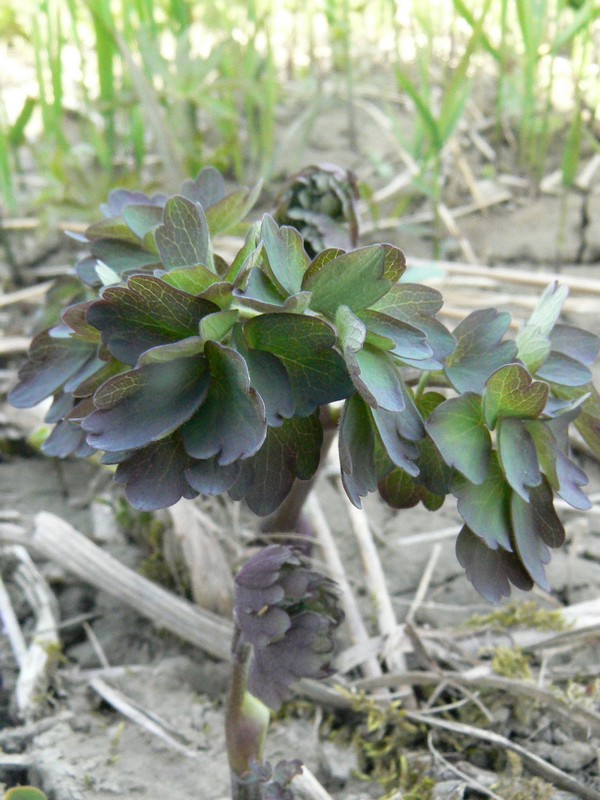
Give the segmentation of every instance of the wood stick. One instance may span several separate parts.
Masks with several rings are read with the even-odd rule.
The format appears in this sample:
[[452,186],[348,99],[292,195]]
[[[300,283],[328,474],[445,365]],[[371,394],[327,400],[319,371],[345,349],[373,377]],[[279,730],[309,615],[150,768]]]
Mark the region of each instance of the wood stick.
[[367,517],[364,510],[356,508],[349,500],[342,488],[340,495],[348,516],[357,542],[363,565],[368,589],[377,615],[379,632],[387,639],[386,654],[385,658],[392,670],[397,671],[402,671],[406,669],[406,662],[403,651],[400,646],[401,641],[404,636],[403,626],[399,626],[388,590],[386,578],[381,563],[378,551],[373,540]]
[[47,281],[45,282],[26,287],[9,293],[0,295],[0,308],[20,302],[37,302],[43,300],[47,292],[53,284],[53,281]]
[[[341,597],[341,603],[346,615],[346,620],[352,640],[356,643],[367,643],[370,637],[350,586],[335,541],[320,504],[314,492],[307,497],[305,508],[310,523],[316,532],[321,545],[325,560],[329,567],[330,575],[338,584]],[[372,678],[381,674],[381,667],[376,657],[368,657],[364,663],[365,673]]]
[[[36,514],[33,534],[29,537],[16,525],[10,523],[0,524],[0,539],[26,544],[48,559],[54,561],[83,580],[116,597],[156,624],[218,659],[228,661],[230,657],[230,643],[233,630],[231,623],[176,596],[128,568],[93,543],[64,520],[48,512]],[[350,708],[350,702],[333,688],[320,681],[304,679],[297,683],[299,692],[315,701],[339,708]]]
[[30,543],[37,551],[87,582],[119,599],[153,621],[158,628],[163,627],[219,659],[228,660],[232,628],[231,624],[208,611],[199,608],[173,594],[126,567],[73,528],[69,523],[48,512],[40,512],[35,516],[33,533]]
[[23,656],[16,684],[15,694],[17,711],[20,717],[24,719],[30,718],[44,698],[52,671],[56,666],[55,656],[60,646],[57,627],[58,607],[56,600],[45,579],[35,565],[24,546],[16,545],[11,548],[12,555],[18,560],[18,565],[13,573],[15,581],[23,593],[29,604],[36,620],[31,642]]
[[515,742],[497,733],[472,726],[410,711],[406,711],[406,718],[411,721],[483,741],[518,754],[533,773],[561,788],[571,792],[584,800],[600,800],[600,792],[582,783]]
[[490,278],[495,280],[540,288],[544,288],[549,284],[555,281],[575,291],[600,295],[600,280],[573,276],[562,273],[541,272],[461,263],[411,257],[409,266],[435,267],[452,274],[476,276]]
[[141,727],[152,735],[162,740],[167,746],[183,755],[187,758],[198,759],[198,753],[184,745],[165,730],[162,725],[120,691],[109,685],[96,675],[90,680],[89,685],[102,699],[135,724]]
[[[9,595],[1,575],[0,578],[0,617],[2,621],[2,625],[5,631],[9,641],[16,661],[20,668],[25,658],[27,649],[27,645],[16,615]],[[4,557],[10,550],[10,548],[2,548]]]

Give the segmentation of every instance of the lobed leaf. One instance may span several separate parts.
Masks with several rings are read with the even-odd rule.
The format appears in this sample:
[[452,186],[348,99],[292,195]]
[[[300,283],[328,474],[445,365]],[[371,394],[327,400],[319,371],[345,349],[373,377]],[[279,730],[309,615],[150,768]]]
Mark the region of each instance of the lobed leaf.
[[362,505],[360,498],[375,490],[377,486],[377,478],[374,455],[374,436],[368,407],[359,395],[354,394],[346,401],[339,428],[339,449],[342,483],[347,494],[354,505],[361,509]]
[[302,289],[302,283],[304,275],[310,264],[310,260],[304,249],[302,237],[294,228],[287,226],[279,227],[273,218],[268,214],[263,217],[261,228],[261,238],[267,260],[266,268],[270,277],[284,296],[298,294]]
[[225,466],[220,465],[216,457],[202,460],[194,460],[191,466],[186,469],[185,476],[191,487],[201,494],[213,496],[221,494],[230,489],[238,478],[240,471],[240,462],[235,462]]
[[489,548],[482,540],[465,525],[460,532],[456,542],[456,553],[457,559],[465,571],[467,577],[479,593],[491,603],[497,603],[504,597],[509,597],[511,590],[510,583],[523,590],[528,591],[533,587],[533,581],[516,555],[500,548],[494,550]]
[[[408,474],[413,477],[419,474],[419,469],[415,462],[419,455],[419,449],[412,441],[408,441],[402,434],[405,429],[402,419],[404,412],[391,412],[380,409],[371,409],[371,415],[374,425],[389,458],[394,465],[401,468]],[[423,426],[421,428],[423,437],[425,433]]]
[[511,498],[511,514],[513,533],[513,542],[515,550],[521,562],[532,579],[543,589],[550,592],[550,587],[545,574],[545,566],[550,560],[550,554],[542,534],[544,526],[544,515],[534,509],[534,494],[531,498],[531,502],[526,501],[514,491]]
[[501,470],[496,453],[491,452],[487,478],[480,484],[473,483],[460,474],[455,475],[451,487],[452,492],[457,498],[457,509],[468,528],[482,540],[489,549],[494,550],[500,547],[507,551],[513,551],[510,539],[511,530],[510,507],[510,489]]
[[102,299],[93,303],[88,310],[87,321],[101,332],[103,342],[114,357],[126,364],[135,364],[140,355],[151,348],[176,341],[197,334],[199,321],[206,315],[219,311],[219,307],[206,299],[189,295],[170,286],[159,278],[149,275],[139,275],[129,278],[126,286],[108,287],[102,292]]
[[[366,312],[361,316],[369,332],[374,333],[389,340],[391,344],[387,349],[400,359],[415,362],[429,360],[433,355],[433,351],[427,340],[426,333],[405,322],[386,316],[377,312]],[[440,362],[439,369],[442,366]]]
[[470,392],[481,393],[487,380],[491,374],[514,359],[517,348],[513,341],[501,341],[510,323],[510,315],[506,312],[498,312],[494,309],[485,309],[471,313],[453,330],[456,341],[456,348],[446,361],[445,370],[446,376],[459,393]]
[[552,383],[567,386],[582,386],[588,384],[592,378],[592,374],[588,367],[570,356],[559,352],[551,351],[545,361],[537,370],[537,376]]
[[491,441],[489,432],[485,425],[480,398],[470,391],[458,397],[449,399],[439,405],[433,412],[427,421],[426,426],[428,432],[447,464],[453,466],[474,484],[481,484],[486,479],[489,467],[491,448]]
[[202,206],[204,210],[218,203],[225,198],[226,188],[224,178],[218,170],[211,166],[207,166],[201,170],[199,174],[195,180],[187,179],[183,182],[180,188],[179,194],[194,203]]
[[112,378],[101,386],[93,396],[97,409],[83,420],[82,427],[87,433],[88,444],[96,449],[111,450],[121,450],[139,448],[164,437],[191,417],[207,395],[209,380],[205,358],[191,357],[177,359],[164,363],[145,365]]
[[269,352],[278,357],[288,373],[296,404],[295,413],[299,416],[307,416],[321,405],[347,398],[354,390],[343,360],[333,348],[335,344],[335,334],[332,327],[318,318],[291,314],[264,314],[247,321],[244,327],[244,335],[250,348]]
[[370,407],[399,412],[405,408],[405,401],[401,378],[398,370],[392,359],[383,352],[368,345],[356,353],[347,350],[343,353],[349,375],[355,387]]
[[549,338],[551,345],[553,351],[564,355],[587,366],[591,366],[597,357],[600,349],[600,338],[589,332],[576,327],[562,324],[557,324],[553,328]]
[[156,242],[162,262],[167,269],[182,267],[192,267],[200,264],[210,267],[212,263],[208,225],[202,207],[182,196],[176,195],[168,200],[165,206],[162,224],[155,230]]
[[192,462],[185,450],[178,434],[174,433],[170,436],[148,445],[119,463],[115,475],[115,481],[125,485],[125,493],[130,503],[139,510],[149,511],[167,507],[176,503],[182,498],[191,499],[197,496],[198,492],[190,486],[185,476]]
[[536,447],[525,423],[521,420],[509,417],[502,420],[498,427],[497,438],[499,458],[507,480],[509,484],[525,501],[529,500],[531,488],[539,485],[542,480],[538,459]]
[[253,189],[242,188],[233,192],[207,207],[203,204],[210,233],[213,237],[219,234],[229,231],[241,222],[256,202],[263,184],[259,181]]
[[310,480],[319,466],[323,432],[317,413],[308,416],[285,419],[280,427],[268,429],[266,440],[256,455],[242,462],[240,477],[230,490],[230,495],[235,499],[245,498],[250,509],[259,516],[265,516],[273,512],[288,495],[296,479]]
[[[98,261],[109,267],[116,275],[121,276],[128,271],[138,271],[160,266],[158,256],[133,243],[107,239],[100,239],[92,242],[90,250],[93,261],[84,258],[85,265],[90,266]],[[89,270],[85,273],[90,278]]]
[[237,328],[235,337],[236,347],[245,360],[249,372],[251,385],[261,397],[265,406],[266,420],[268,425],[272,427],[281,425],[284,419],[290,418],[294,415],[295,403],[291,382],[287,372],[280,360],[270,352],[250,349],[246,346],[243,336],[238,334],[239,328]]
[[137,205],[151,205],[163,208],[168,196],[159,193],[151,196],[139,191],[132,191],[124,189],[111,190],[109,194],[107,203],[101,204],[100,209],[105,217],[121,217],[128,206]]
[[373,245],[346,253],[324,263],[318,271],[308,271],[301,288],[312,293],[310,307],[331,319],[335,318],[336,311],[340,305],[347,305],[354,313],[364,311],[385,294],[392,285],[390,280],[384,276],[386,257],[386,251],[380,245]]
[[166,272],[162,272],[156,276],[169,285],[181,291],[194,295],[202,295],[206,297],[205,293],[214,286],[221,283],[219,276],[203,264],[199,264],[191,267],[184,267],[174,268]]
[[543,412],[548,396],[549,388],[546,383],[533,380],[525,368],[517,363],[502,366],[492,374],[486,383],[483,394],[483,411],[488,427],[493,431],[499,418],[515,417],[521,419],[536,419]]
[[9,394],[8,401],[17,408],[27,408],[35,405],[58,390],[61,386],[96,355],[97,345],[89,341],[69,336],[56,336],[49,332],[42,332],[33,339],[30,346],[28,361],[19,369],[19,381]]
[[250,379],[245,360],[233,349],[209,340],[204,350],[210,369],[210,382],[206,399],[200,408],[182,428],[183,442],[188,453],[196,459],[206,459],[216,456],[219,465],[224,466],[252,455],[261,447],[266,435],[265,408],[261,398],[250,385]]
[[128,206],[123,209],[123,219],[125,223],[138,239],[143,241],[147,234],[152,231],[162,222],[163,210],[161,207],[154,205],[144,205],[140,204]]

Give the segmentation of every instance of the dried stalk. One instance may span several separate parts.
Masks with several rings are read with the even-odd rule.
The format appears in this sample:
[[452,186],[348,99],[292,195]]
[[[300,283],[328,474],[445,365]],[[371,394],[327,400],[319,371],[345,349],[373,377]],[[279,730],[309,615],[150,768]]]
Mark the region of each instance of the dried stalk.
[[509,750],[518,754],[532,772],[562,789],[572,792],[583,800],[600,800],[600,793],[591,787],[587,786],[515,742],[494,732],[477,728],[473,726],[408,711],[406,711],[406,718],[414,722],[472,738],[497,746],[505,750]]
[[90,687],[107,703],[128,719],[145,730],[152,735],[160,739],[170,748],[191,759],[197,759],[198,755],[195,751],[184,745],[168,733],[158,721],[155,714],[151,716],[137,704],[121,692],[105,683],[100,677],[96,676],[89,681]]
[[[314,492],[307,499],[305,509],[309,520],[320,542],[325,560],[328,565],[330,577],[338,583],[341,599],[341,604],[346,616],[345,620],[348,626],[352,640],[356,644],[367,644],[370,638],[345,572],[335,541],[320,504]],[[381,675],[381,667],[376,657],[368,657],[364,663],[365,673],[370,677]]]
[[[58,563],[65,569],[130,606],[157,625],[215,657],[226,661],[230,660],[230,646],[232,627],[229,622],[178,597],[136,573],[102,550],[62,519],[47,512],[36,514],[33,534],[29,537],[16,525],[7,523],[0,525],[0,539],[26,544],[45,557]],[[298,691],[315,701],[339,708],[349,708],[349,701],[324,683],[306,679],[298,682]]]
[[367,517],[364,511],[355,507],[349,500],[342,489],[341,495],[343,504],[348,515],[358,546],[364,568],[368,591],[376,611],[379,631],[387,639],[385,647],[385,659],[391,669],[397,671],[402,671],[406,669],[406,662],[401,644],[404,637],[403,628],[398,623],[387,587],[386,578],[380,560],[378,551],[373,540]]
[[12,576],[30,605],[36,620],[31,642],[23,655],[16,684],[15,695],[17,712],[21,718],[28,719],[34,714],[45,696],[52,670],[55,665],[55,655],[60,645],[57,627],[57,605],[56,600],[46,581],[35,565],[26,549],[18,544],[6,549],[18,562]]

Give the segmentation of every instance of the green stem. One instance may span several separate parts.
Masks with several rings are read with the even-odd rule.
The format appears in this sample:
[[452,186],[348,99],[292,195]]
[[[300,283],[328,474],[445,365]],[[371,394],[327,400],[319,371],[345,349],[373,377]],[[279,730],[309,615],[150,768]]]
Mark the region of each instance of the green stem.
[[230,689],[227,701],[225,728],[227,750],[231,773],[231,784],[232,800],[261,800],[261,786],[255,782],[246,783],[241,780],[254,763],[259,765],[262,761],[270,714],[268,708],[247,690],[247,678],[251,647],[241,642],[239,630],[235,630],[232,648],[232,667]]

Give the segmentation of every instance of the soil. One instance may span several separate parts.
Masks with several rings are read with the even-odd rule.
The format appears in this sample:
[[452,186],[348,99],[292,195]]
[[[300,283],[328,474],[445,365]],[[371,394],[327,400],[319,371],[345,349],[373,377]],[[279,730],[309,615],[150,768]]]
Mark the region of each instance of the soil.
[[[8,786],[28,780],[44,789],[52,800],[104,800],[113,796],[226,799],[229,790],[222,721],[228,671],[222,664],[159,630],[122,603],[77,581],[50,561],[41,566],[58,602],[63,656],[36,719],[22,721],[15,716],[13,690],[18,669],[6,639],[1,641],[3,693],[0,708],[0,743],[6,752],[26,755],[26,767],[1,769],[0,778]],[[600,278],[600,190],[532,195],[522,184],[505,202],[456,220],[480,263]],[[23,441],[34,423],[3,406],[2,421],[8,449],[0,464],[0,515],[29,526],[36,511],[52,511],[133,567],[140,568],[150,551],[110,509],[118,508],[119,489],[101,486],[89,493],[98,472],[94,464],[43,459]],[[413,603],[436,542],[442,546],[428,588],[412,622],[418,631],[450,636],[472,614],[490,610],[467,581],[454,556],[454,537],[443,533],[460,523],[452,502],[433,515],[420,508],[398,513],[371,497],[365,503],[399,622]],[[366,765],[343,737],[350,729],[361,730],[365,722],[299,703],[273,723],[268,743],[268,759],[300,757],[335,798],[350,800],[382,796],[382,787],[372,780],[360,781],[355,774]],[[435,781],[432,798],[477,798],[485,795],[473,787],[473,780],[506,800],[542,797],[564,800],[578,796],[531,780],[531,774],[499,748],[451,738],[433,740],[463,777],[433,755],[425,734],[406,745],[406,757]],[[600,792],[599,740],[563,721],[559,724],[547,709],[502,693],[481,698],[491,709],[495,729]],[[554,555],[548,571],[554,594],[535,593],[536,602],[552,608],[600,597],[600,515],[597,508],[590,515],[567,514],[568,544]],[[333,107],[313,126],[303,160],[336,162],[373,181],[372,157],[400,166],[393,145],[371,116],[357,112],[360,137],[356,151],[347,146],[345,110]],[[358,550],[331,478],[322,478],[317,489],[355,591],[374,634],[376,626]],[[409,257],[432,258],[435,254],[465,260],[457,237],[431,224],[407,225],[399,218],[397,226],[371,236],[401,245]],[[590,691],[589,706],[600,712],[597,682],[600,655],[597,635],[574,652],[559,652],[552,663],[580,680],[581,692]],[[98,674],[135,704],[156,717],[179,745],[179,750],[116,711],[90,688],[90,676]],[[30,307],[1,312],[6,332],[12,336],[28,331]],[[6,574],[5,579],[24,632],[30,627],[28,606]],[[600,467],[590,456],[577,456],[591,478],[589,492],[600,491]],[[600,334],[600,315],[574,310],[570,318]],[[241,550],[252,537],[256,522],[243,515],[235,547]],[[19,359],[4,360],[1,380],[8,387]],[[68,247],[53,256],[55,264],[72,260]],[[49,241],[40,237],[26,246],[41,252]],[[466,189],[455,178],[457,203],[465,201]],[[448,281],[456,296],[467,285]],[[98,513],[98,497],[106,502],[107,514]],[[392,201],[381,216],[395,212]],[[418,538],[438,530],[441,537]],[[530,598],[515,591],[519,603]]]

